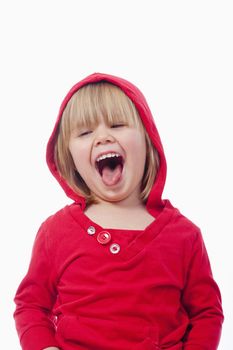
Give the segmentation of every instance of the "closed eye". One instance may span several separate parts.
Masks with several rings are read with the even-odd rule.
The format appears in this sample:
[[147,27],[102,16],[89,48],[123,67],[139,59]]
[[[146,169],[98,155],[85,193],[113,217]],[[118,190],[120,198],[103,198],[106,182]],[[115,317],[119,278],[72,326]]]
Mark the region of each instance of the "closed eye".
[[122,124],[124,123],[120,124],[114,124],[110,127],[112,128],[116,128],[126,126],[126,124]]
[[86,131],[80,134],[79,133],[79,137],[84,136],[92,132],[93,131]]

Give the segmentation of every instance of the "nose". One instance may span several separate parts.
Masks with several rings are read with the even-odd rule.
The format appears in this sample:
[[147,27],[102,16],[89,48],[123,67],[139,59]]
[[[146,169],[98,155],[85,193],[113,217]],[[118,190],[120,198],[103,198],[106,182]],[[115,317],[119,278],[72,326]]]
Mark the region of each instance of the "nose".
[[102,144],[111,143],[115,142],[115,139],[112,134],[111,135],[110,129],[105,126],[99,126],[96,131],[96,135],[94,145],[97,146]]

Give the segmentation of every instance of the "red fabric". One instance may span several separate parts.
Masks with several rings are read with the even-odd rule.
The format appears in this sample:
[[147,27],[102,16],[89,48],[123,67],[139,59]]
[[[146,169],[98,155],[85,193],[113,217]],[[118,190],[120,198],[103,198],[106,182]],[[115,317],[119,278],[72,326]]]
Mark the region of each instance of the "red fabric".
[[[63,350],[127,350],[131,348],[138,350],[168,349],[173,350],[216,350],[219,342],[223,318],[220,292],[213,278],[207,254],[200,230],[197,226],[185,217],[167,200],[161,198],[166,176],[166,162],[160,139],[148,106],[143,96],[136,87],[122,79],[103,74],[95,73],[74,86],[63,101],[55,127],[47,147],[47,161],[50,169],[69,197],[75,200],[73,204],[64,208],[46,220],[40,228],[34,244],[31,261],[28,272],[18,288],[15,299],[16,304],[15,319],[23,350],[41,350],[50,346],[56,346]],[[86,83],[105,80],[120,86],[133,101],[138,109],[144,124],[160,156],[160,169],[147,203],[147,209],[157,219],[144,230],[123,230],[103,228],[89,219],[84,213],[85,200],[77,196],[59,176],[55,166],[53,153],[57,127],[62,113],[66,104],[74,92]],[[97,239],[98,233],[104,230],[111,234],[111,240],[106,244],[101,244]],[[111,254],[110,247],[113,242],[119,244],[121,251],[117,254]],[[88,229],[92,225],[95,229],[95,234],[88,234]]]

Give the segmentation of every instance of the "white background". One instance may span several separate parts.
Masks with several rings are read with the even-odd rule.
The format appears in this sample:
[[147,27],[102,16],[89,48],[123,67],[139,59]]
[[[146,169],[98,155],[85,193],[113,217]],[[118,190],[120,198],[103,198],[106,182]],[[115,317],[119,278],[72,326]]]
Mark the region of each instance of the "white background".
[[0,326],[1,340],[5,349],[20,350],[12,316],[14,305],[12,301],[17,287],[26,272],[36,231],[43,220],[60,208],[70,202],[48,171],[45,162],[45,148],[62,99],[70,87],[79,80],[94,72],[104,72],[124,77],[138,86],[146,97],[151,108],[163,142],[168,164],[168,175],[164,195],[187,216],[201,228],[211,261],[213,272],[222,292],[225,321],[219,350],[229,350],[233,348],[233,309],[232,194],[232,153],[233,149],[231,120],[233,116],[233,1],[182,0],[140,1],[121,0],[75,1],[68,0],[12,1],[0,1],[0,18],[1,52],[0,56],[1,146],[1,187],[0,284]]

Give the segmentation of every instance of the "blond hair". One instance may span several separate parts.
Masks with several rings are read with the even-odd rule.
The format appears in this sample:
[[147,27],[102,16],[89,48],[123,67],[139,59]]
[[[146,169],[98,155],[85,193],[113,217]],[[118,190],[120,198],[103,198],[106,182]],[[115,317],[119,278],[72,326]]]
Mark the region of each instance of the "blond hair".
[[159,159],[157,151],[153,145],[144,127],[135,105],[120,88],[110,83],[105,82],[89,83],[78,90],[70,99],[65,108],[59,125],[59,129],[55,147],[55,160],[57,168],[60,174],[67,182],[72,189],[79,195],[85,197],[87,205],[97,202],[94,196],[76,169],[69,149],[69,142],[72,130],[84,127],[91,127],[96,126],[99,122],[101,117],[107,125],[118,123],[126,123],[127,125],[141,128],[145,135],[146,145],[146,159],[144,172],[141,184],[141,192],[140,194],[142,202],[145,203],[148,197],[154,182],[159,166]]

